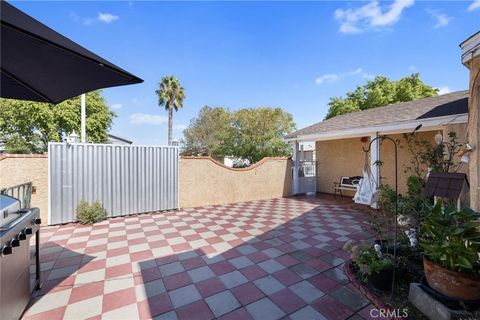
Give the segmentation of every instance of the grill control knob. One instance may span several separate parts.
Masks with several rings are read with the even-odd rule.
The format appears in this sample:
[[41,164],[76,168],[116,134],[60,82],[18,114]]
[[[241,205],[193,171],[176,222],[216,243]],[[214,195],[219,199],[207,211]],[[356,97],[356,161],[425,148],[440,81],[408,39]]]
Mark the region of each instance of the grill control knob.
[[28,235],[32,234],[32,228],[26,227],[23,232]]
[[17,236],[18,240],[26,240],[26,234],[23,232],[19,233]]
[[32,224],[39,225],[41,224],[41,218],[37,218],[32,221],[34,223]]
[[10,246],[12,247],[16,247],[20,246],[20,242],[19,239],[15,239],[15,238],[10,241]]
[[12,247],[10,246],[6,245],[2,247],[1,252],[2,255],[7,255],[12,254]]

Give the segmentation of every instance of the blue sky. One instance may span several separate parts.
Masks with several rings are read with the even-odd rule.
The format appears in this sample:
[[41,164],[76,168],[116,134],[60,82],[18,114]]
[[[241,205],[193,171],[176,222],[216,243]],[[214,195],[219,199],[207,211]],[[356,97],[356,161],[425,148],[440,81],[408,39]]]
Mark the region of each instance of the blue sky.
[[480,1],[428,1],[398,0],[387,2],[368,1],[304,2],[177,2],[137,1],[73,2],[11,1],[15,6],[78,43],[145,80],[142,84],[104,90],[104,95],[112,109],[118,114],[111,132],[127,138],[139,144],[165,144],[167,140],[166,111],[158,107],[155,89],[163,75],[177,75],[185,88],[187,98],[184,102],[184,108],[174,115],[174,138],[181,138],[182,130],[204,105],[221,106],[233,109],[264,106],[281,107],[292,114],[298,128],[320,121],[326,115],[328,98],[343,94],[378,74],[397,79],[417,71],[425,82],[439,88],[444,92],[468,89],[468,70],[461,65],[459,43],[480,29]]

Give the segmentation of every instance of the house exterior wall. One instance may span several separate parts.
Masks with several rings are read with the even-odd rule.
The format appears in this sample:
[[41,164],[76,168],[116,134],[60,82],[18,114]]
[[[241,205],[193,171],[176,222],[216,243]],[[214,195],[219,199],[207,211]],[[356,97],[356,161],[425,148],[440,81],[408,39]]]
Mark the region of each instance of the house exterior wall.
[[[317,175],[317,192],[333,193],[333,183],[339,181],[341,176],[349,176],[362,175],[362,171],[365,163],[365,156],[362,147],[367,148],[369,141],[362,143],[360,137],[356,138],[342,139],[320,141],[316,141]],[[393,187],[395,182],[394,175],[394,147],[392,143],[386,140],[380,145],[380,159],[383,163],[380,169],[381,181],[383,184],[387,184]],[[406,185],[408,174],[405,172],[410,165],[411,155],[407,148],[403,147],[398,147],[398,161],[399,193],[404,194],[407,190]],[[434,142],[435,131],[418,132],[416,135],[419,139],[424,139],[428,141]],[[390,135],[391,138],[400,140],[400,146],[405,146],[405,142],[401,134],[396,135]],[[345,192],[346,195],[353,195],[353,192]]]
[[46,224],[48,215],[48,160],[47,155],[6,155],[0,156],[0,189],[25,183],[32,182],[32,185],[36,190],[31,199],[31,207],[39,207],[41,217],[43,224]]
[[470,93],[469,100],[469,114],[468,137],[469,143],[475,149],[471,152],[469,165],[470,191],[470,205],[473,210],[480,211],[480,130],[480,54],[472,58],[469,63],[470,75],[470,82],[469,89]]

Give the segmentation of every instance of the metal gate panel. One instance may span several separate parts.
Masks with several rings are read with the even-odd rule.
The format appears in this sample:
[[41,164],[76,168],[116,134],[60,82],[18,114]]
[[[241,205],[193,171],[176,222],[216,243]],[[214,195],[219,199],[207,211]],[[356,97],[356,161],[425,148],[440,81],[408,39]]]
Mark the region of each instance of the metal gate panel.
[[49,224],[58,224],[76,221],[76,208],[83,199],[91,203],[97,200],[101,201],[109,217],[155,211],[178,209],[178,172],[179,152],[178,147],[168,146],[138,146],[134,145],[49,143]]

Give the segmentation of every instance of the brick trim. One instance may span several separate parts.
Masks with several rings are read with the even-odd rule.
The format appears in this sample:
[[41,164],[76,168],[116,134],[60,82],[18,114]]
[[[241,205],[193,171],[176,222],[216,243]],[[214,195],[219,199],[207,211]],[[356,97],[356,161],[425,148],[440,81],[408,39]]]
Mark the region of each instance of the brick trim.
[[2,154],[4,155],[0,155],[0,161],[9,158],[48,158],[48,154]]
[[[378,296],[367,287],[362,284],[355,276],[352,271],[350,267],[352,260],[350,259],[344,262],[344,270],[347,276],[347,277],[354,287],[356,287],[376,308],[381,309],[392,311],[395,309],[388,304],[387,304]],[[395,317],[391,317],[390,320],[402,320],[402,318]]]
[[215,164],[225,169],[232,171],[236,171],[240,172],[245,171],[250,171],[260,166],[269,161],[274,160],[288,160],[291,158],[289,157],[266,157],[250,166],[245,168],[231,168],[214,159],[209,156],[181,156],[181,159],[192,160],[196,159],[201,160],[209,160]]

